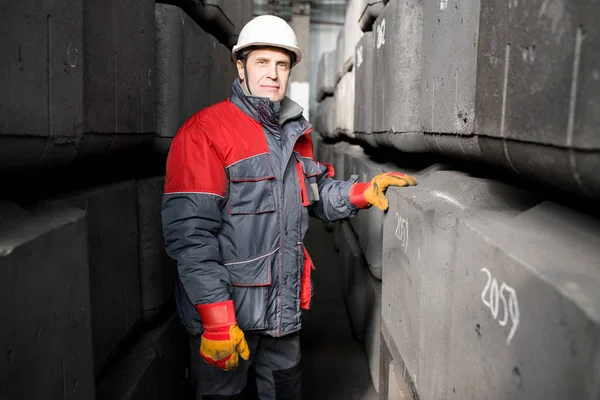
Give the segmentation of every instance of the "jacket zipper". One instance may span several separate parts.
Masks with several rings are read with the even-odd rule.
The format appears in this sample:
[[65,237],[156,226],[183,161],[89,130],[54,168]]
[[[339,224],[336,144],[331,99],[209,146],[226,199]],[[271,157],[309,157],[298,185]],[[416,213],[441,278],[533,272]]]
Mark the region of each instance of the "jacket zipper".
[[[283,316],[283,276],[285,256],[285,231],[284,210],[285,206],[284,195],[284,183],[285,171],[293,153],[295,144],[299,138],[305,134],[310,129],[310,124],[301,133],[293,137],[293,140],[291,144],[291,150],[289,155],[286,160],[286,162],[282,164],[283,171],[280,186],[280,220],[281,230],[280,228],[281,236],[280,243],[281,253],[281,259],[279,273],[279,291],[278,295],[280,302],[280,310],[277,326],[277,335],[280,336],[281,327],[281,323]],[[278,128],[282,139],[283,139],[283,132],[280,125]]]

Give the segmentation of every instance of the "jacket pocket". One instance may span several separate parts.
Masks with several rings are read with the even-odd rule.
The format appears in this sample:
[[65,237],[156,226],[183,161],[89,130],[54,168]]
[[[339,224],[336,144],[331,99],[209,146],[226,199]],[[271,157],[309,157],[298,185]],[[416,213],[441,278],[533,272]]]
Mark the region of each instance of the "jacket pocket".
[[271,285],[271,273],[273,261],[279,249],[278,248],[273,251],[244,260],[224,262],[225,267],[229,273],[232,287],[232,299],[234,303],[238,325],[243,330],[257,330],[267,328],[268,306],[268,300],[269,288]]
[[303,157],[296,153],[296,168],[299,181],[302,205],[308,206],[319,200],[319,194],[317,180],[318,176],[322,173],[317,163],[311,159]]
[[275,177],[272,171],[267,153],[265,153],[242,160],[228,167],[230,180],[228,209],[230,214],[258,214],[271,212],[275,212],[275,205],[272,185]]

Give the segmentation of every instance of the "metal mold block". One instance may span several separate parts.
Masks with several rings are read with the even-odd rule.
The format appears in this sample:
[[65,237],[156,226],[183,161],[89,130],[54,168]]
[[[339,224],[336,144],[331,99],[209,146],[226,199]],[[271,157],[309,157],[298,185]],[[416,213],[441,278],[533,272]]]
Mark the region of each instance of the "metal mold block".
[[423,67],[421,92],[423,132],[472,134],[475,115],[475,94],[477,71],[477,42],[479,30],[480,1],[452,1],[443,0],[438,2],[423,2],[422,63]]
[[354,134],[355,84],[354,70],[345,73],[336,87],[335,94],[335,122],[335,131],[338,136],[346,136],[352,138],[355,136]]
[[477,399],[482,397],[521,399],[597,399],[600,394],[599,370],[600,344],[600,241],[600,221],[550,202],[544,202],[524,212],[507,218],[477,216],[461,221],[458,231],[457,262],[453,272],[455,285],[452,299],[449,365],[446,398]]
[[165,251],[162,231],[161,208],[165,176],[159,177],[147,178],[136,182],[137,190],[138,232],[138,240],[140,272],[141,312],[143,321],[149,322],[163,310],[168,301],[172,297],[175,286],[176,262],[169,258]]
[[360,139],[359,133],[368,134],[372,134],[372,111],[376,100],[373,96],[374,77],[373,72],[373,61],[372,32],[367,32],[358,42],[356,48],[355,79],[354,125],[354,131]]
[[360,27],[359,21],[363,10],[363,5],[361,0],[350,0],[346,7],[346,12],[344,26],[343,25],[344,37],[343,64],[344,71],[349,71],[353,69],[355,64],[355,48],[358,41],[363,36],[363,32]]
[[0,332],[0,350],[4,356],[0,364],[0,390],[2,399],[94,399],[94,369],[93,358],[90,295],[90,284],[85,211],[67,208],[40,207],[26,211],[14,205],[5,202],[0,204],[0,286],[2,328]]
[[361,5],[362,12],[361,12],[359,20],[359,26],[363,32],[367,32],[372,31],[373,24],[382,11],[385,5],[389,1],[375,0],[362,0]]
[[422,4],[412,0],[407,2],[392,2],[388,3],[374,24],[373,37],[374,76],[379,78],[375,81],[373,98],[378,100],[373,113],[373,131],[377,133],[406,133],[422,131],[421,110],[421,78],[422,62],[421,58],[422,28]]
[[87,234],[90,272],[92,325],[94,346],[94,360],[97,375],[101,371],[118,346],[139,322],[141,317],[140,298],[140,275],[138,249],[138,230],[136,198],[136,187],[134,181],[126,181],[66,194],[59,198],[48,200],[45,205],[78,208],[87,211],[88,230]]
[[320,102],[326,97],[334,95],[336,81],[335,77],[336,55],[335,49],[331,51],[323,52],[319,61],[317,75],[317,93],[316,100]]
[[445,394],[448,370],[453,368],[449,360],[449,353],[454,344],[450,339],[450,316],[456,281],[452,273],[457,251],[457,226],[460,219],[488,211],[505,212],[516,212],[524,210],[537,203],[537,199],[528,192],[493,180],[478,178],[454,171],[437,171],[420,181],[418,186],[406,188],[389,188],[388,193],[390,208],[384,219],[383,247],[384,251],[382,305],[382,316],[400,353],[405,361],[407,370],[413,378],[421,398],[439,398]]

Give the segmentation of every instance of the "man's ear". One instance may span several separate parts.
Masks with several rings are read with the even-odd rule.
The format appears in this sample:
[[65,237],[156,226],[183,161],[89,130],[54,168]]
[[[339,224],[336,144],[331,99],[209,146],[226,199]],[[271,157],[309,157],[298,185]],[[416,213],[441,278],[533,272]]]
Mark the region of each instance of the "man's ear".
[[236,62],[236,65],[239,79],[241,80],[239,81],[244,81],[245,77],[244,70],[244,66],[242,61],[238,59]]

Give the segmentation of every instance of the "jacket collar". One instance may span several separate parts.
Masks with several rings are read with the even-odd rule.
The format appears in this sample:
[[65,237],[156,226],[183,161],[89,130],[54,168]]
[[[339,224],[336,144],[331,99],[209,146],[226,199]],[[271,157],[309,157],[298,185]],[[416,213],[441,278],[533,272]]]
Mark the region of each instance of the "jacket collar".
[[304,109],[298,104],[287,96],[280,102],[282,103],[279,120],[281,125],[282,125],[289,120],[295,119],[302,116]]
[[273,102],[268,98],[253,96],[249,94],[244,86],[240,84],[239,77],[233,82],[232,89],[232,93],[230,100],[245,113],[258,122],[264,125],[282,125],[289,120],[302,116],[303,108],[287,96],[280,102]]

